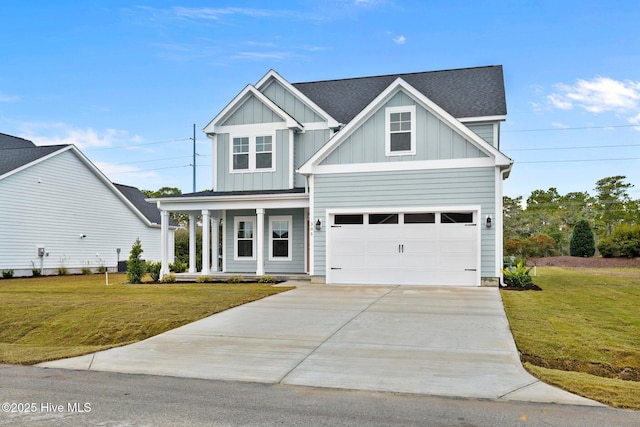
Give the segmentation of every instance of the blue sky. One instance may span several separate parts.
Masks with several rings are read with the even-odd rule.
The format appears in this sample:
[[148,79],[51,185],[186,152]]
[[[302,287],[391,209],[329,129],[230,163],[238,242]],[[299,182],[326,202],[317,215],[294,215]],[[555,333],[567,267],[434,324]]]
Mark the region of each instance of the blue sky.
[[502,129],[502,151],[516,161],[510,178],[505,181],[505,195],[526,197],[534,190],[556,187],[561,194],[582,190],[593,194],[597,179],[622,174],[634,185],[629,195],[640,199],[640,30],[640,2],[616,0],[596,1],[556,0],[552,1],[362,0],[238,2],[220,1],[25,1],[0,4],[0,132],[31,139],[38,145],[75,143],[112,181],[151,190],[170,185],[192,191],[192,125],[197,124],[197,190],[211,188],[211,146],[201,130],[246,84],[255,83],[272,67],[290,82],[297,82],[502,64],[505,72],[508,114]]

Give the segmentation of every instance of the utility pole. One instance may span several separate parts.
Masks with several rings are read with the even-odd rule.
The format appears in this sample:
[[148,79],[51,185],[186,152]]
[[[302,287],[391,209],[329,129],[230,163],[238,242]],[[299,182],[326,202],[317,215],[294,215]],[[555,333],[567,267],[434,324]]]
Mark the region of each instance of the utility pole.
[[192,137],[193,143],[193,165],[192,163],[193,169],[193,191],[195,194],[196,190],[196,154],[196,126],[194,122],[193,127],[193,139]]

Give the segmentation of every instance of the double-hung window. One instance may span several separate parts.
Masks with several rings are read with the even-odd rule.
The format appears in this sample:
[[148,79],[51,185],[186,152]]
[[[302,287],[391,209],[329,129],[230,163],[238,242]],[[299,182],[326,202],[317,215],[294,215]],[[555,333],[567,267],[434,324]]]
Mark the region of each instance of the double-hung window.
[[386,108],[386,134],[385,147],[387,156],[400,155],[416,155],[416,139],[415,135],[416,121],[416,106],[400,106],[398,107],[390,107]]
[[288,261],[292,259],[292,241],[291,236],[292,220],[292,216],[273,216],[269,218],[269,259],[277,261],[279,260]]
[[234,259],[239,260],[251,260],[255,259],[255,217],[236,217],[234,221]]
[[274,147],[272,135],[255,135],[251,136],[241,136],[232,138],[232,165],[231,172],[237,172],[269,171],[274,169]]

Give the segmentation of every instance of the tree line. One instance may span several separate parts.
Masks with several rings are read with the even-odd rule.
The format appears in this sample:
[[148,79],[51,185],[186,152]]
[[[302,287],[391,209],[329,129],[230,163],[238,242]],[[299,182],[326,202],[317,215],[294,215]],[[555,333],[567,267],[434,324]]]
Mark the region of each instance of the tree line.
[[592,230],[596,246],[601,256],[640,256],[640,200],[631,198],[628,190],[634,186],[627,182],[625,176],[618,175],[604,178],[596,182],[593,196],[587,192],[572,192],[562,195],[553,187],[546,190],[534,190],[525,202],[521,196],[514,198],[504,197],[504,255],[524,258],[566,255],[571,255],[571,242],[576,226],[580,223],[585,223]]

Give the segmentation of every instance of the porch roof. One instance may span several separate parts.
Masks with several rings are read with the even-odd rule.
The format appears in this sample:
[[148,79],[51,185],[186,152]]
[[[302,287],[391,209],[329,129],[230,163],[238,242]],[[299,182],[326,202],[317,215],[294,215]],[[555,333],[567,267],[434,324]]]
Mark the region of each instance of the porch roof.
[[309,207],[309,197],[304,188],[292,188],[294,189],[274,190],[242,191],[205,191],[160,198],[151,198],[146,201],[157,203],[158,209],[173,211],[223,210],[264,208],[268,209],[287,208],[304,208]]

